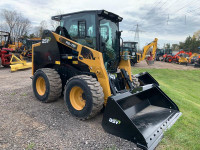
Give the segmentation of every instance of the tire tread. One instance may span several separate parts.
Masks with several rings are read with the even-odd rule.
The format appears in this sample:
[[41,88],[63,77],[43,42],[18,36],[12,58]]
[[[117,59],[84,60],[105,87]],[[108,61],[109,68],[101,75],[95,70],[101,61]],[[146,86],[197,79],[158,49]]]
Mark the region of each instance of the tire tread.
[[[71,78],[67,81],[66,86],[72,79],[76,78],[84,80],[87,84],[89,88],[92,95],[93,101],[93,105],[91,113],[85,118],[77,118],[81,120],[86,120],[91,118],[98,114],[101,110],[103,108],[104,100],[104,96],[103,89],[100,84],[97,80],[98,79],[91,77],[93,76],[83,75],[79,75],[75,76]],[[66,91],[66,87],[65,85],[65,89]]]

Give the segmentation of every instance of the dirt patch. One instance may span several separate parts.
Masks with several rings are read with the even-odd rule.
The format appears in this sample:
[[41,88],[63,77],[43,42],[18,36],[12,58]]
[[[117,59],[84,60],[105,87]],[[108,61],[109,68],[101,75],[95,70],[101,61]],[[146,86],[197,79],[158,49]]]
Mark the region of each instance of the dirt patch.
[[102,118],[102,114],[100,114],[94,118],[90,120],[86,121],[81,121],[71,116],[67,110],[62,97],[55,102],[46,104],[37,101],[32,92],[30,75],[31,77],[31,70],[20,71],[11,73],[9,68],[0,68],[0,79],[1,83],[0,90],[0,149],[12,150],[31,149],[50,149],[54,150],[59,149],[105,149],[137,149],[134,143],[109,134],[104,131],[101,125]]
[[150,68],[162,69],[166,69],[181,70],[191,70],[200,69],[200,68],[194,68],[194,66],[189,66],[172,63],[170,63],[159,61],[155,61],[154,64],[150,65],[147,64],[146,61],[143,61],[141,62],[137,64],[136,63],[134,67],[139,68],[147,68],[152,69]]

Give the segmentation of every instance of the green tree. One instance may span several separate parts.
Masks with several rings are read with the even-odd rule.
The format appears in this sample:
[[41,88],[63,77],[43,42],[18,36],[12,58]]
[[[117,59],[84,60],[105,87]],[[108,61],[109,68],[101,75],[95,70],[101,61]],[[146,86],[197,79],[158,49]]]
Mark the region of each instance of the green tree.
[[177,44],[172,44],[172,51],[177,51],[179,49],[179,45]]
[[29,35],[29,38],[33,38],[36,37],[34,33],[33,33]]
[[171,48],[170,43],[167,43],[165,47],[167,48],[165,49],[170,49]]

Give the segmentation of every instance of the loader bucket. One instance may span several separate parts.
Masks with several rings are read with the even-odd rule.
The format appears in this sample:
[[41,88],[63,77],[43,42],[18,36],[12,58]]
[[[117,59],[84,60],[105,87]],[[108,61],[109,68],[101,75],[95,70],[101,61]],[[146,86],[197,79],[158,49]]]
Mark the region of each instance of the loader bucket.
[[137,89],[131,92],[120,93],[110,97],[109,96],[103,117],[102,125],[105,131],[109,133],[131,141],[135,143],[139,147],[143,149],[154,149],[158,144],[161,140],[163,136],[163,132],[172,126],[181,115],[177,106],[158,86],[151,84],[152,85],[147,85]]
[[146,60],[147,64],[149,65],[153,65],[154,64],[154,60]]
[[158,86],[159,86],[159,84],[148,72],[144,72],[139,74],[133,75],[139,79],[140,85],[143,85],[141,86],[149,84],[154,84]]

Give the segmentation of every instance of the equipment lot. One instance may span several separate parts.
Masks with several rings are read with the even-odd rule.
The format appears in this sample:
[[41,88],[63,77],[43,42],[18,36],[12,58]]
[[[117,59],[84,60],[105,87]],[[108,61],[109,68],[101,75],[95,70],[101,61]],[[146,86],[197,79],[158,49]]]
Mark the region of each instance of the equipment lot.
[[[137,149],[134,143],[119,138],[106,133],[101,126],[102,114],[100,114],[94,118],[86,121],[81,121],[71,116],[67,110],[62,97],[56,102],[44,104],[36,100],[32,93],[30,75],[31,77],[31,70],[19,71],[14,73],[10,73],[10,68],[4,68],[0,67],[0,79],[1,83],[0,92],[0,149],[79,149]],[[200,95],[199,86],[200,80],[199,78],[200,70],[189,66],[185,66],[160,62],[155,62],[153,66],[148,66],[145,61],[135,65],[133,69],[134,74],[140,72],[147,70],[157,80],[158,80],[161,85],[162,90],[167,93],[170,98],[172,98],[179,107],[183,115],[180,119],[171,129],[159,145],[158,149],[200,149],[199,145],[200,133],[199,127],[200,121],[199,117],[200,113],[200,100],[199,102]],[[169,65],[174,66],[173,70],[167,69],[162,69],[165,63],[165,67]],[[159,69],[148,69],[153,67]],[[182,66],[185,70],[180,70]]]

